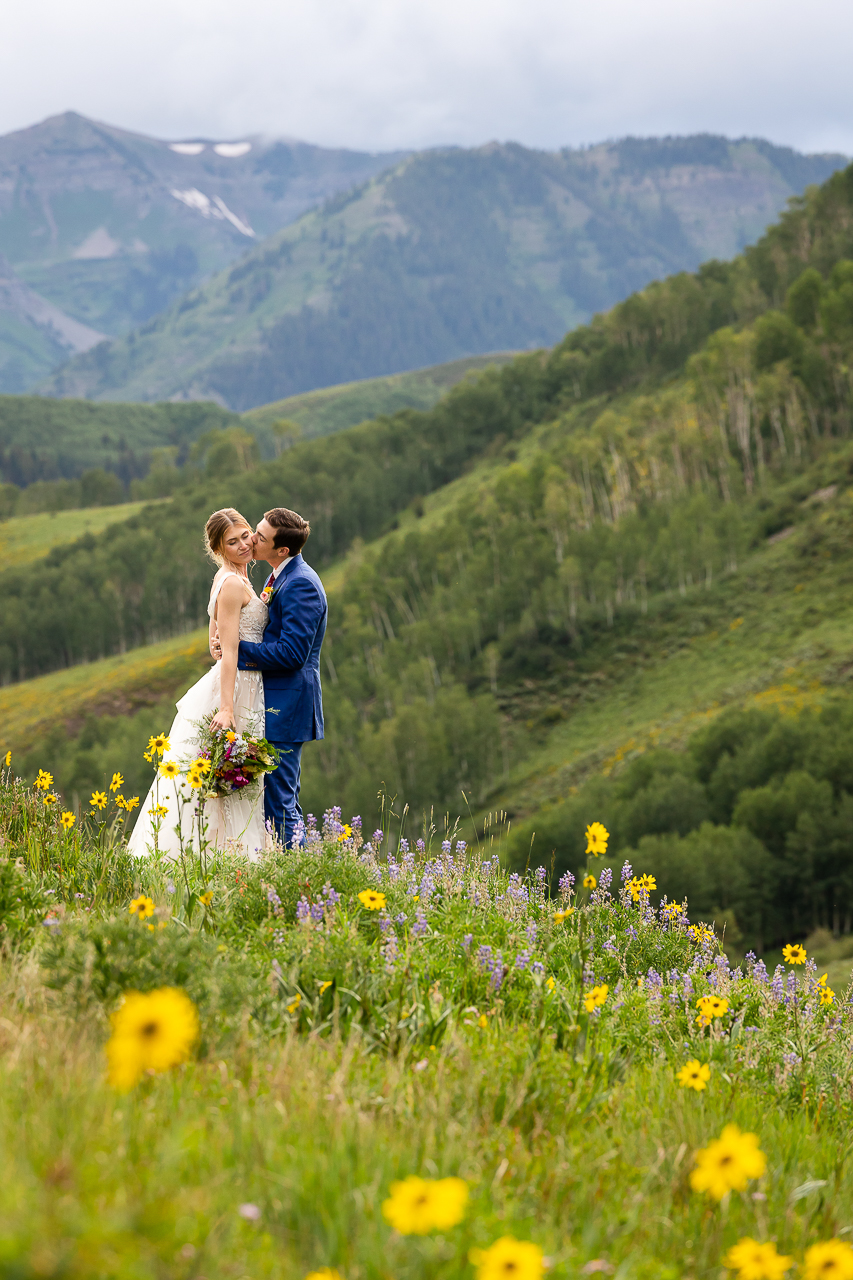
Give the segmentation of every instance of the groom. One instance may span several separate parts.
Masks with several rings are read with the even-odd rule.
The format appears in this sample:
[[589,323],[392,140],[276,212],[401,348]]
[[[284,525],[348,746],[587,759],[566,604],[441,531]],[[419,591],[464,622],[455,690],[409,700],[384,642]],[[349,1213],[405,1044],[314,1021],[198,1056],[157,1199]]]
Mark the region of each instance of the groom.
[[255,559],[265,560],[272,570],[260,598],[269,606],[269,617],[262,643],[240,641],[238,669],[262,671],[266,712],[266,737],[281,751],[278,767],[264,776],[265,818],[286,847],[293,847],[295,827],[303,820],[299,802],[302,743],[324,737],[324,729],[319,657],[327,622],[327,599],[320,577],[303,559],[301,551],[311,531],[308,522],[294,512],[284,508],[270,509],[259,523],[253,539]]

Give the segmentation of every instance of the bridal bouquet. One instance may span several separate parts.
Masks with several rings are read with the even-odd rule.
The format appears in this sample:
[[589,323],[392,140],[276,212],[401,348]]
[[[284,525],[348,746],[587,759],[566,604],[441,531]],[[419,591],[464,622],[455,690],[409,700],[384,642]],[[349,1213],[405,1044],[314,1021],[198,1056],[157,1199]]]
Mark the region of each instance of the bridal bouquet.
[[190,767],[197,780],[196,785],[203,799],[221,798],[252,786],[263,773],[273,770],[278,765],[279,751],[265,738],[246,732],[211,730],[209,720],[197,723],[197,737],[198,755]]

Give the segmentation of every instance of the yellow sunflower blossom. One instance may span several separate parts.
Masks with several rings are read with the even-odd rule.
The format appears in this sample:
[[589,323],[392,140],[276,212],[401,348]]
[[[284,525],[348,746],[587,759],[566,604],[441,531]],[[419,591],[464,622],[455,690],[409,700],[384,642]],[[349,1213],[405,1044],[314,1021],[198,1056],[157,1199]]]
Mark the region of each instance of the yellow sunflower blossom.
[[477,1280],[540,1280],[544,1273],[543,1250],[533,1243],[518,1241],[508,1235],[499,1239],[486,1250],[472,1249],[469,1253],[469,1259],[477,1269]]
[[168,815],[168,806],[162,804],[158,804],[153,808],[152,812],[157,818],[162,819]]
[[320,984],[319,991],[319,995],[322,996],[332,985],[333,980],[327,980]]
[[302,1000],[301,993],[296,993],[292,1000],[291,1000],[286,1007],[288,1013],[293,1014],[298,1010]]
[[804,947],[799,944],[787,944],[783,949],[783,958],[786,963],[797,965],[804,964],[807,958],[807,953]]
[[130,914],[135,915],[142,921],[154,914],[155,907],[152,899],[143,894],[130,902],[129,909]]
[[200,895],[199,901],[205,906],[209,906],[213,899],[213,891],[208,889],[204,894]]
[[697,1060],[691,1060],[686,1063],[677,1074],[676,1078],[682,1087],[693,1089],[698,1092],[704,1091],[710,1078],[710,1068],[708,1064],[701,1063]]
[[391,1183],[389,1198],[382,1203],[382,1214],[391,1226],[402,1235],[424,1235],[433,1230],[448,1230],[463,1220],[469,1196],[468,1184],[463,1179],[452,1177],[430,1181],[413,1175],[403,1180]]
[[39,768],[38,775],[33,784],[34,788],[38,790],[48,790],[53,783],[54,779],[52,774]]
[[110,791],[115,792],[124,784],[124,779],[120,772],[114,772],[111,782],[109,786]]
[[169,751],[171,746],[169,737],[165,733],[161,733],[149,738],[148,749],[152,756],[155,753],[161,755]]
[[713,942],[716,936],[713,929],[702,921],[689,927],[687,931],[689,937],[698,944],[709,943]]
[[204,785],[204,777],[201,772],[191,768],[187,775],[187,780],[190,786],[194,790],[198,790]]
[[827,986],[821,988],[820,993],[820,1002],[821,1006],[829,1006],[835,1001],[835,992]]
[[56,803],[57,803],[58,798],[56,794],[51,792],[44,795],[43,798],[43,806],[50,807]]
[[4,760],[4,764],[6,768],[11,767],[12,755],[11,749],[5,755]]
[[766,1157],[759,1147],[757,1134],[742,1133],[736,1125],[730,1124],[725,1126],[719,1139],[713,1141],[705,1148],[697,1152],[695,1157],[696,1167],[690,1175],[691,1187],[698,1192],[706,1192],[719,1201],[731,1190],[743,1191],[748,1181],[762,1176],[766,1169]]
[[638,902],[643,894],[648,895],[648,893],[657,888],[655,877],[645,874],[639,877],[634,876],[628,883],[627,887],[630,891],[634,902]]
[[593,987],[584,997],[584,1006],[587,1012],[591,1012],[596,1008],[603,1006],[606,1001],[609,990],[608,984],[602,984]]
[[358,895],[358,899],[365,908],[369,910],[380,910],[386,907],[386,897],[383,893],[370,889],[362,890]]
[[312,1271],[306,1275],[305,1280],[344,1280],[340,1272],[336,1269],[328,1267],[323,1267],[318,1270]]
[[727,999],[711,995],[706,995],[699,998],[696,1002],[696,1006],[699,1011],[695,1021],[704,1027],[710,1025],[713,1019],[723,1017],[729,1009],[729,1004]]
[[575,909],[574,907],[569,907],[563,910],[555,912],[554,917],[554,924],[562,924],[574,913]]
[[138,795],[125,800],[125,808],[129,813],[138,806],[140,802]]
[[582,882],[583,887],[589,889],[595,889],[597,885],[596,877],[589,872],[584,878]]
[[481,1014],[477,1021],[477,1025],[481,1030],[487,1029],[488,1025],[488,1018],[486,1014]]
[[348,824],[344,824],[342,832],[337,837],[338,842],[344,842],[352,837],[352,827]]
[[209,773],[211,766],[211,761],[206,757],[202,756],[197,758],[192,762],[191,767],[192,769],[205,775]]
[[65,811],[61,814],[60,821],[63,827],[69,832],[75,824],[76,818],[73,812],[69,811]]
[[100,791],[93,791],[91,798],[91,806],[100,810],[103,810],[107,804],[107,797],[105,793]]
[[606,855],[609,833],[601,823],[594,822],[588,825],[585,832],[587,841],[586,854],[596,856]]
[[727,1269],[737,1272],[737,1280],[781,1280],[793,1264],[794,1258],[778,1254],[775,1244],[771,1242],[761,1243],[749,1237],[744,1237],[735,1245],[730,1248],[724,1260],[724,1264]]
[[180,768],[176,761],[171,760],[160,763],[159,769],[160,775],[165,778],[174,778],[180,775]]
[[125,797],[120,793],[114,796],[114,803],[118,808],[123,809],[126,807]]
[[803,1280],[853,1280],[853,1248],[847,1243],[836,1238],[812,1246],[806,1251],[804,1263]]
[[556,987],[556,980],[552,974],[546,981],[544,985],[549,993],[554,991]]
[[113,1086],[123,1092],[130,1091],[146,1071],[163,1072],[187,1059],[198,1036],[199,1026],[195,1006],[183,991],[173,988],[162,988],[145,994],[129,991],[112,1019],[113,1034],[106,1048],[110,1081]]

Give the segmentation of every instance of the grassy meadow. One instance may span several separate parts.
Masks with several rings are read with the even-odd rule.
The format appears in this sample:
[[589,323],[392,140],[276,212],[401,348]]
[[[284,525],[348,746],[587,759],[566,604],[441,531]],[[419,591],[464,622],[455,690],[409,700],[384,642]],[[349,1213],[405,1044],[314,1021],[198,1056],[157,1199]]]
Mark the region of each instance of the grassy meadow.
[[30,565],[46,557],[57,548],[65,546],[89,534],[97,534],[138,514],[149,503],[145,502],[131,502],[112,506],[53,511],[15,517],[0,522],[0,557],[4,565]]
[[[61,1277],[322,1277],[375,1278],[583,1276],[716,1277],[741,1241],[755,1241],[777,1270],[728,1269],[734,1275],[843,1276],[853,1264],[853,1181],[847,1156],[851,1090],[849,993],[831,989],[804,950],[772,973],[752,956],[733,967],[712,928],[659,895],[637,866],[612,875],[597,856],[586,855],[587,882],[550,883],[545,869],[512,875],[500,865],[506,827],[494,820],[477,846],[434,828],[408,840],[390,828],[368,834],[330,809],[296,855],[272,849],[255,865],[212,850],[187,849],[179,864],[129,860],[122,850],[119,787],[69,821],[52,798],[53,778],[28,787],[5,768],[0,789],[0,890],[4,955],[0,993],[0,1275]],[[186,1038],[160,993],[175,990],[194,1012]],[[135,992],[148,993],[144,1027],[121,1030]]]

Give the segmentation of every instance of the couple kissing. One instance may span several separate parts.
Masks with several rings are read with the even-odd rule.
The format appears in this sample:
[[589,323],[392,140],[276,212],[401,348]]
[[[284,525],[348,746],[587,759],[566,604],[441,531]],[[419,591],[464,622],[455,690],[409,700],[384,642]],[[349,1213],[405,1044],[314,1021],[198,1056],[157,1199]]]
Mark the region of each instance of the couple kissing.
[[[182,764],[198,754],[199,723],[209,724],[214,731],[263,735],[277,748],[280,762],[253,786],[206,803],[207,839],[214,846],[257,859],[274,836],[285,848],[301,842],[302,812],[299,803],[302,744],[324,736],[319,656],[327,624],[327,598],[320,578],[300,554],[311,530],[307,521],[291,510],[279,507],[266,512],[254,531],[238,510],[227,508],[213,513],[205,525],[204,544],[208,555],[217,566],[208,602],[210,652],[216,663],[179,701],[165,757]],[[154,782],[128,844],[131,854],[145,857],[156,847],[165,858],[178,858],[182,847],[192,845],[194,815],[190,806],[181,804],[177,785],[174,800],[162,803],[162,784]],[[259,596],[249,578],[249,566],[256,560],[266,561],[271,571]]]

